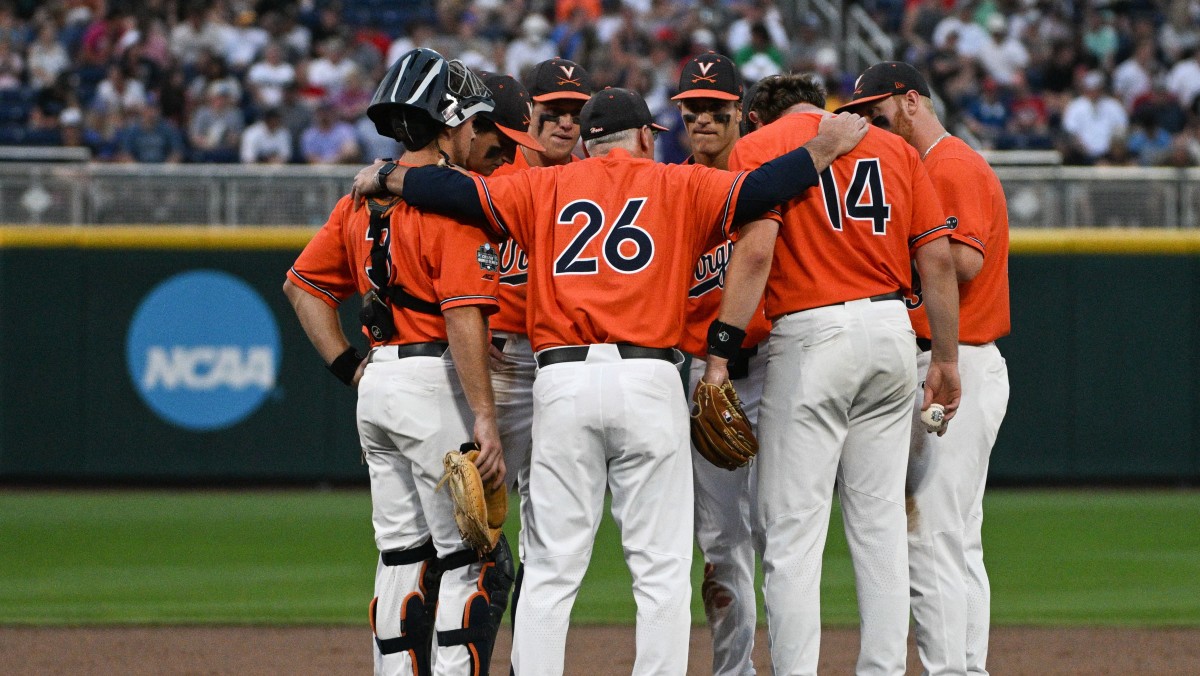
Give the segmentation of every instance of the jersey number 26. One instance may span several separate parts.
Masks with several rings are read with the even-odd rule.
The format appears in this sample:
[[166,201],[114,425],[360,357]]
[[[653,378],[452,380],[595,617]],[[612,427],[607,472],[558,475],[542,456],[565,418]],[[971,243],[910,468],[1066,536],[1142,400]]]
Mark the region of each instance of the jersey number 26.
[[[604,237],[602,251],[604,260],[608,266],[620,273],[630,274],[639,272],[651,262],[654,252],[654,244],[650,233],[634,224],[646,201],[644,197],[628,199],[621,212]],[[589,200],[576,200],[566,205],[558,216],[557,223],[561,226],[575,226],[582,216],[583,227],[555,260],[554,275],[577,275],[596,274],[598,270],[598,258],[580,256],[589,243],[603,232],[607,224],[605,214],[599,205]],[[631,243],[632,249],[629,256],[624,255],[630,248],[625,242]]]

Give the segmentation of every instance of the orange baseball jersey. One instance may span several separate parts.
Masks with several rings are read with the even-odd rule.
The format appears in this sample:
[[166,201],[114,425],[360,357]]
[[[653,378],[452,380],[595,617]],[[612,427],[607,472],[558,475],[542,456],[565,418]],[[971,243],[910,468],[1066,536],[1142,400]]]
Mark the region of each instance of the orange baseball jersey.
[[[499,295],[500,309],[490,320],[490,325],[493,330],[527,335],[526,290],[528,274],[528,256],[510,236],[499,243],[500,265],[499,269],[500,277]],[[531,168],[522,151],[519,147],[513,162],[499,167],[488,177],[492,179],[513,174]],[[580,161],[572,155],[571,162]]]
[[[919,247],[950,233],[936,193],[916,151],[895,134],[872,127],[858,146],[821,173],[820,185],[782,206],[783,217],[766,291],[767,312],[770,317],[900,290],[907,293],[911,288],[912,253]],[[806,112],[787,115],[739,140],[730,157],[730,168],[753,169],[814,138],[822,115]]]
[[[398,200],[390,213],[390,280],[418,299],[438,303],[442,310],[463,306],[479,306],[486,316],[497,310],[498,259],[496,250],[481,230],[437,215],[423,213]],[[337,203],[329,219],[303,250],[287,274],[292,283],[333,307],[355,294],[363,295],[373,288],[367,273],[371,263],[372,242],[369,237],[370,212],[366,207],[354,210],[350,196],[345,196]],[[393,317],[396,330],[390,344],[403,344],[446,340],[445,322],[442,317],[392,305]]]
[[[728,239],[701,255],[695,266],[687,298],[686,317],[679,349],[703,359],[707,353],[707,333],[709,325],[718,316],[725,279],[725,272],[735,242]],[[748,348],[757,345],[769,335],[772,325],[765,313],[765,297],[746,328],[746,336],[742,346]]]
[[[718,316],[725,279],[725,271],[731,256],[737,233],[703,254],[697,262],[688,294],[685,325],[679,349],[698,358],[704,358],[707,353],[707,331],[710,324]],[[746,328],[746,335],[742,346],[748,348],[756,346],[770,334],[771,324],[765,313],[765,296]],[[773,210],[765,216],[776,220],[781,217],[777,210]],[[685,164],[695,164],[695,157],[689,157]]]
[[[951,225],[955,225],[950,235],[952,240],[978,249],[984,256],[983,267],[973,280],[959,285],[960,301],[959,336],[962,343],[980,345],[1009,334],[1010,330],[1008,263],[1009,229],[1005,194],[996,174],[982,157],[957,137],[947,137],[930,150],[924,162]],[[931,338],[928,320],[918,289],[916,307],[910,299],[911,320],[918,337]]]
[[474,178],[483,210],[495,231],[513,237],[529,255],[529,333],[534,349],[597,343],[625,343],[665,348],[678,346],[684,323],[685,302],[695,264],[701,253],[728,236],[735,203],[745,175],[693,165],[667,165],[632,156],[620,148],[606,155],[558,167],[532,169],[499,178]]

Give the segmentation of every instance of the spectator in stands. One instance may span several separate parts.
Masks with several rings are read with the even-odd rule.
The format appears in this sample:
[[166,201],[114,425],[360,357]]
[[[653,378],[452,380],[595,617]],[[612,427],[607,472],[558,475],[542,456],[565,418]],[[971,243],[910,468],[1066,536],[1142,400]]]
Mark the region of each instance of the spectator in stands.
[[265,111],[261,120],[249,126],[242,135],[240,153],[241,162],[248,164],[253,163],[284,164],[291,160],[293,149],[293,139],[287,128],[283,126],[280,111],[274,107]]
[[91,106],[97,110],[106,111],[112,110],[121,111],[137,109],[147,105],[147,96],[145,88],[142,82],[129,76],[129,72],[116,62],[108,67],[108,77],[99,84]]
[[1144,94],[1134,101],[1131,117],[1155,127],[1159,127],[1172,134],[1177,134],[1183,131],[1188,121],[1188,113],[1180,104],[1173,94],[1167,89],[1164,78],[1160,76],[1153,81],[1150,91]]
[[1181,168],[1200,165],[1200,117],[1193,119],[1185,131],[1174,137],[1169,153],[1162,159],[1162,163],[1166,166]]
[[171,33],[170,46],[172,53],[185,68],[195,65],[204,51],[210,54],[222,54],[225,43],[225,37],[220,26],[208,18],[209,8],[205,0],[192,0],[187,7],[185,20],[176,25]]
[[238,161],[241,134],[244,128],[244,118],[241,110],[234,105],[233,93],[224,82],[215,82],[209,86],[206,103],[193,113],[188,128],[188,136],[193,152],[193,161],[202,162],[234,163]]
[[917,0],[907,2],[900,30],[901,36],[905,43],[906,60],[911,63],[917,63],[934,50],[933,41],[934,31],[945,16],[941,0]]
[[356,135],[353,126],[336,118],[336,110],[332,103],[323,102],[317,108],[312,125],[303,132],[301,140],[301,150],[305,162],[313,164],[358,163],[361,159]]
[[975,22],[973,17],[975,8],[974,0],[958,0],[954,13],[949,15],[936,26],[933,34],[934,48],[944,47],[947,39],[952,33],[957,35],[957,50],[959,55],[974,59],[978,59],[984,46],[990,39],[984,28]]
[[356,70],[347,80],[342,89],[336,95],[326,98],[334,104],[339,119],[352,123],[364,114],[372,99],[376,84],[368,75]]
[[121,141],[117,160],[123,162],[160,163],[180,163],[184,157],[184,145],[181,133],[173,124],[162,118],[157,106],[151,104],[129,109],[130,116],[138,119],[123,131],[120,137]]
[[1064,163],[1093,164],[1110,153],[1115,145],[1122,142],[1128,126],[1128,118],[1121,104],[1114,98],[1104,93],[1105,77],[1100,71],[1089,71],[1080,80],[1081,94],[1071,101],[1063,113],[1062,127],[1069,135],[1068,144],[1064,151]]
[[1009,33],[1007,20],[1001,13],[994,13],[986,20],[989,36],[982,48],[979,60],[990,76],[1000,87],[1008,87],[1013,85],[1030,63],[1031,58],[1028,50],[1018,37]]
[[550,34],[550,39],[557,45],[556,54],[566,59],[582,63],[590,60],[591,53],[598,45],[594,21],[589,18],[588,11],[583,7],[577,6],[568,18],[559,22]]
[[[751,45],[754,39],[755,26],[761,24],[767,35],[767,42],[781,54],[788,52],[789,42],[779,9],[769,0],[751,0],[739,6],[741,17],[730,25],[725,39],[726,45],[731,52],[735,53]],[[783,63],[782,56],[778,62]]]
[[344,39],[335,36],[327,39],[320,45],[321,56],[309,63],[307,70],[307,81],[309,85],[323,91],[325,96],[330,97],[335,96],[342,90],[353,75],[359,71],[356,63],[347,57]]
[[1112,13],[1108,11],[1098,11],[1090,8],[1085,15],[1085,29],[1081,39],[1086,52],[1106,71],[1112,69],[1119,44],[1119,39],[1113,23]]
[[284,60],[284,49],[278,42],[271,42],[265,49],[262,58],[250,68],[246,80],[253,104],[261,109],[272,108],[281,105],[284,90],[295,82],[296,74],[294,66]]
[[1152,166],[1160,164],[1167,159],[1173,144],[1173,136],[1163,128],[1155,126],[1152,120],[1144,119],[1135,119],[1126,144],[1130,155],[1136,158],[1138,163],[1143,166]]
[[0,39],[0,90],[17,89],[21,87],[25,67],[23,57],[19,51],[14,50],[10,42]]
[[394,139],[380,135],[374,122],[363,113],[354,124],[354,128],[361,151],[362,162],[369,164],[380,158],[399,158],[404,152],[404,146]]
[[71,60],[66,50],[58,40],[57,28],[54,23],[47,21],[38,28],[36,40],[28,47],[29,84],[37,89],[53,87],[60,74],[68,70],[71,65]]
[[385,59],[389,67],[402,55],[418,47],[426,47],[432,44],[435,34],[433,27],[428,22],[418,19],[411,20],[406,29],[407,35],[402,34],[395,39],[389,47]]
[[1136,46],[1134,53],[1117,67],[1113,74],[1113,92],[1122,102],[1128,111],[1132,111],[1134,102],[1140,97],[1151,90],[1154,76],[1158,68],[1155,53],[1155,44],[1151,41],[1143,41]]
[[1196,45],[1191,52],[1172,67],[1167,76],[1167,87],[1185,109],[1193,110],[1200,93],[1200,45]]
[[193,110],[203,103],[215,86],[219,85],[230,97],[233,102],[240,102],[242,98],[242,90],[240,82],[237,76],[229,72],[222,58],[217,54],[205,50],[200,52],[194,65],[196,73],[189,81],[187,87],[186,98],[189,109]]
[[748,44],[735,52],[734,59],[739,68],[744,79],[749,82],[755,82],[765,77],[782,71],[784,59],[782,53],[771,41],[768,30],[763,22],[752,25],[750,32],[750,40]]
[[23,25],[15,14],[13,5],[9,2],[1,2],[0,7],[0,40],[9,44],[14,51],[23,52],[30,37],[27,28]]
[[519,80],[523,80],[527,70],[538,63],[554,58],[556,54],[556,46],[548,37],[551,26],[543,15],[536,13],[531,13],[522,21],[520,37],[510,42],[505,55],[505,64],[508,74]]
[[59,118],[61,141],[61,145],[65,147],[82,147],[87,148],[92,156],[96,155],[96,148],[99,140],[94,131],[84,129],[82,112],[77,108],[68,108],[63,111]]
[[966,103],[964,112],[967,126],[986,148],[995,148],[997,141],[1005,133],[1008,123],[1009,113],[1008,108],[1000,96],[1000,89],[997,83],[990,78],[984,78],[978,94],[969,98]]
[[1050,132],[1048,115],[1045,103],[1041,96],[1031,90],[1023,77],[1019,77],[1013,88],[1013,95],[1007,127],[1004,134],[997,140],[997,150],[1053,150],[1053,140]]
[[239,74],[246,73],[272,39],[266,30],[257,25],[257,13],[250,9],[239,10],[234,25],[224,28],[224,42],[221,53],[227,65],[231,71]]

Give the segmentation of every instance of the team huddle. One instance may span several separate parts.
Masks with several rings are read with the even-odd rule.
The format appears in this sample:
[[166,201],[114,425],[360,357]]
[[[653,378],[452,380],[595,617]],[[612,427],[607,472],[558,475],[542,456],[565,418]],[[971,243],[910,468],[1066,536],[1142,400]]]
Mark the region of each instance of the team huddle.
[[[558,57],[536,65],[524,84],[508,76],[475,72],[426,48],[401,55],[381,82],[367,112],[380,133],[404,143],[405,155],[366,166],[287,274],[284,289],[308,337],[335,376],[358,391],[357,425],[370,479],[378,563],[370,614],[376,674],[487,674],[500,619],[511,604],[513,674],[563,674],[571,609],[590,558],[607,491],[632,579],[637,609],[635,675],[687,672],[693,536],[705,560],[701,597],[713,636],[713,674],[753,674],[755,555],[761,556],[772,666],[775,674],[816,674],[820,639],[820,573],[833,490],[837,487],[855,570],[862,634],[857,674],[904,674],[910,612],[922,662],[930,674],[985,674],[990,596],[979,537],[987,461],[1007,404],[1007,372],[993,341],[1008,333],[1007,215],[999,181],[978,154],[941,128],[921,74],[906,64],[886,61],[864,71],[846,111],[827,113],[823,89],[806,75],[769,76],[747,91],[731,60],[710,52],[683,65],[676,100],[694,153],[685,165],[654,162],[656,123],[637,91],[595,88],[583,67]],[[520,535],[515,552],[504,539],[464,540],[443,475],[461,471],[460,444],[487,487],[509,486],[520,494]],[[698,388],[735,394],[757,438],[757,456],[727,463],[689,442],[689,394]],[[362,356],[342,331],[336,308],[357,294],[370,353]],[[945,418],[929,434],[919,415],[941,409]]]

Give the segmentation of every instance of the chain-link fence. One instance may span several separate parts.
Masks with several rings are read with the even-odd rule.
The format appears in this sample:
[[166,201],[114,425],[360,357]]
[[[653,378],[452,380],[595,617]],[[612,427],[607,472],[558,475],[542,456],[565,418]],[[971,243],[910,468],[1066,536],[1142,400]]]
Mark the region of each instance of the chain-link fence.
[[0,163],[0,223],[39,225],[137,224],[242,225],[323,225],[337,200],[348,192],[357,167],[277,167],[229,165],[154,165],[42,164]]
[[[137,224],[238,226],[247,225],[321,225],[338,199],[348,192],[356,167],[201,165],[102,165],[43,163],[0,163],[0,223],[42,225]],[[1005,188],[1012,227],[1053,228],[1090,227],[1143,227],[1196,228],[1200,219],[1200,169],[1040,167],[998,166],[996,170]]]

